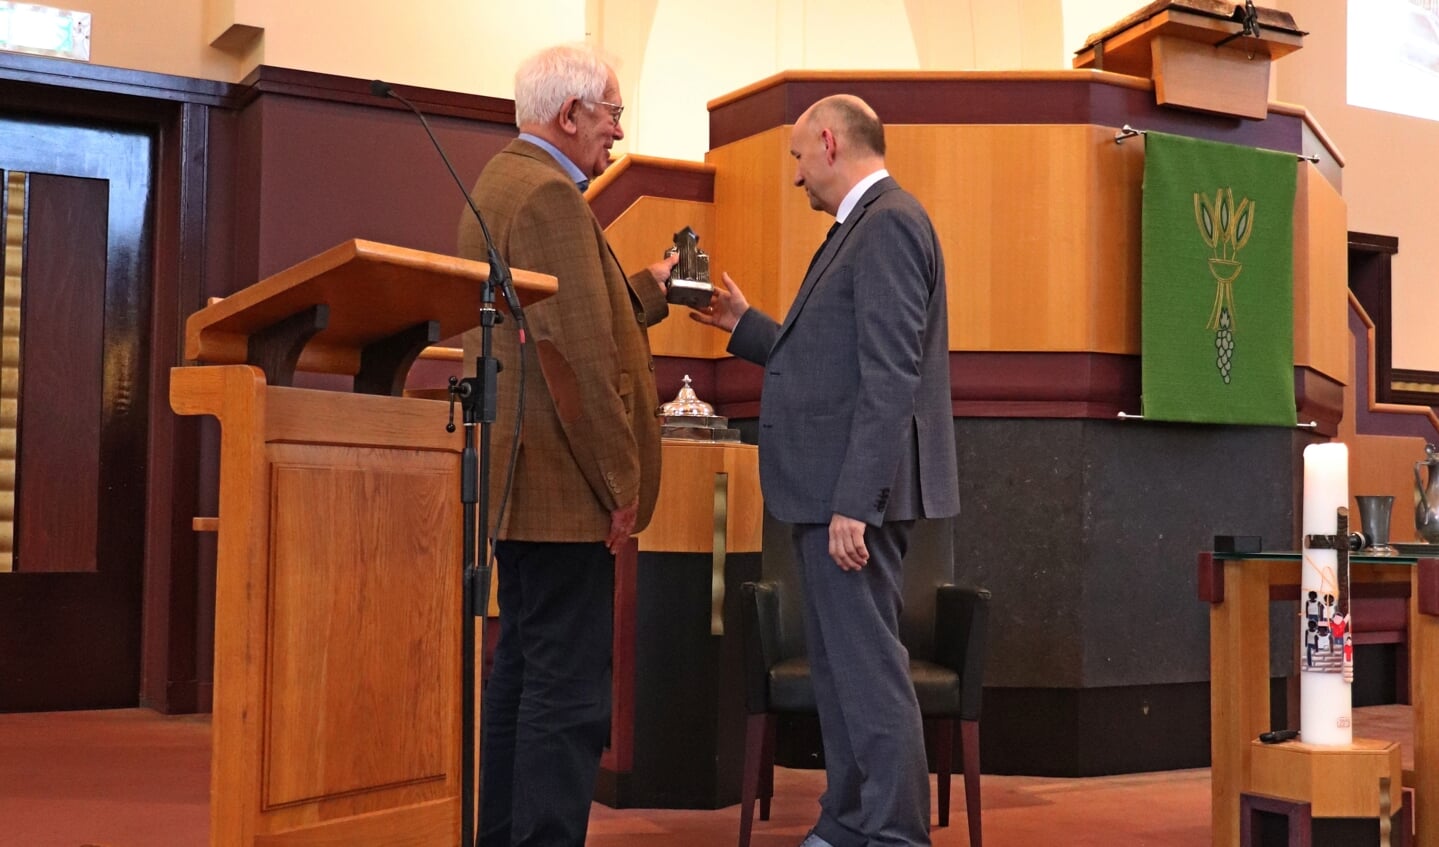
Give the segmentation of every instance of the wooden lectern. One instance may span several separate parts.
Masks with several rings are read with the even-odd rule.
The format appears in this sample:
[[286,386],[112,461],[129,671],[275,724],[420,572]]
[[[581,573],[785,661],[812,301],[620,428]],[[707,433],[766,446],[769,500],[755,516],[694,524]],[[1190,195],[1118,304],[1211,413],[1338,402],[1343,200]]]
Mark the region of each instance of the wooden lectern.
[[[459,840],[461,811],[461,589],[460,432],[446,433],[447,403],[400,397],[407,369],[424,346],[478,325],[486,264],[364,241],[351,240],[193,314],[186,324],[186,359],[207,364],[173,369],[170,400],[177,414],[216,416],[221,426],[211,803],[211,845],[429,845],[451,847]],[[355,393],[291,387],[296,369],[355,375]],[[554,277],[514,271],[522,302],[554,293]]]

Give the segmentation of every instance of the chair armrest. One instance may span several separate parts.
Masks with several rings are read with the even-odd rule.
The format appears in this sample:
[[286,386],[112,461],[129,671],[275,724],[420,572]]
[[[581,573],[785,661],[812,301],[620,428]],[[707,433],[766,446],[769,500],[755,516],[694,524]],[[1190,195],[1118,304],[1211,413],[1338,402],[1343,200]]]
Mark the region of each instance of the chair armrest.
[[741,585],[741,601],[742,605],[745,697],[747,712],[751,714],[761,714],[769,710],[768,679],[769,671],[782,657],[780,619],[780,585],[775,582],[746,582]]
[[981,709],[984,671],[987,658],[987,632],[989,591],[981,588],[967,588],[944,584],[937,589],[935,620],[935,652],[936,662],[954,671],[960,679],[960,719],[979,720]]

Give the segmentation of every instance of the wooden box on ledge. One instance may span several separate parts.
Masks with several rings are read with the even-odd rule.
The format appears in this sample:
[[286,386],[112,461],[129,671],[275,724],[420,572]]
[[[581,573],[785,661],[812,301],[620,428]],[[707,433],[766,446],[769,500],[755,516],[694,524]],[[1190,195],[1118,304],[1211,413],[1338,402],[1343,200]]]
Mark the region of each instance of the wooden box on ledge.
[[1157,0],[1109,28],[1090,36],[1073,61],[1074,68],[1090,68],[1153,80],[1157,103],[1261,120],[1267,117],[1270,63],[1302,46],[1304,32],[1297,29],[1291,14],[1231,0]]

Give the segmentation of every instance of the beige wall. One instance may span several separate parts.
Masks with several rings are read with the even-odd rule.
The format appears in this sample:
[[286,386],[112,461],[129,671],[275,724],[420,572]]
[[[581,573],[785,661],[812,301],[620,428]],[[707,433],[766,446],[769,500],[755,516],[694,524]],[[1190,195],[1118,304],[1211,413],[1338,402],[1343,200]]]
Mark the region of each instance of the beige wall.
[[[976,0],[722,0],[713,4],[682,0],[410,0],[85,0],[63,4],[93,13],[93,63],[228,81],[238,81],[258,63],[504,97],[512,96],[512,69],[521,57],[548,43],[588,39],[613,54],[630,107],[622,151],[701,161],[708,146],[706,101],[786,69],[874,69],[925,70],[1066,68],[1085,38],[1143,5],[1144,0],[1016,0],[1007,4]],[[1428,326],[1439,244],[1432,221],[1439,170],[1439,124],[1348,106],[1345,100],[1345,0],[1272,0],[1309,32],[1303,49],[1277,63],[1272,84],[1276,98],[1306,106],[1346,157],[1345,187],[1350,229],[1399,237],[1401,249],[1395,263],[1395,366],[1439,371],[1439,339]],[[219,50],[210,43],[227,31],[230,35]]]
[[1394,262],[1393,309],[1394,332],[1393,361],[1394,367],[1439,371],[1439,336],[1430,325],[1432,316],[1439,313],[1435,296],[1439,281],[1439,238],[1435,235],[1439,206],[1439,123],[1346,105],[1346,3],[1341,0],[1282,0],[1275,5],[1293,14],[1300,28],[1309,32],[1302,49],[1276,63],[1275,90],[1278,99],[1304,105],[1331,137],[1345,158],[1343,182],[1350,230],[1398,237],[1400,251]]
[[591,0],[600,10],[599,42],[622,57],[621,77],[636,114],[628,125],[630,151],[698,161],[708,148],[707,101],[784,70],[845,69],[939,70],[1053,68],[1063,59],[1060,0],[1023,0],[1007,3],[961,0],[731,0],[700,5],[686,0]]
[[201,36],[206,4],[193,0],[44,0],[43,4],[88,12],[92,14],[91,63],[96,64],[197,78],[230,81],[238,80],[239,63],[232,57],[211,47]]
[[1017,0],[1006,4],[975,0],[737,0],[700,4],[684,0],[419,0],[409,3],[369,0],[70,0],[69,6],[94,14],[93,63],[235,82],[262,64],[504,97],[512,96],[512,69],[522,57],[545,44],[589,39],[615,58],[632,112],[619,150],[700,161],[708,147],[706,101],[790,68],[932,70],[1063,68],[1086,35],[1125,15],[1140,0]]
[[1000,4],[974,0],[745,0],[698,4],[685,0],[527,0],[521,4],[494,0],[299,0],[69,0],[94,15],[93,63],[235,82],[262,64],[502,97],[512,97],[512,69],[522,57],[545,44],[588,39],[613,55],[632,111],[619,150],[700,161],[708,147],[706,101],[786,69],[999,69],[1064,67],[1075,46],[1064,46],[1065,6],[1084,6],[1075,0],[1021,0]]
[[1147,4],[1141,0],[1063,0],[1063,30],[1064,46],[1068,54],[1062,67],[1070,67],[1069,58],[1085,44],[1088,36],[1106,29]]

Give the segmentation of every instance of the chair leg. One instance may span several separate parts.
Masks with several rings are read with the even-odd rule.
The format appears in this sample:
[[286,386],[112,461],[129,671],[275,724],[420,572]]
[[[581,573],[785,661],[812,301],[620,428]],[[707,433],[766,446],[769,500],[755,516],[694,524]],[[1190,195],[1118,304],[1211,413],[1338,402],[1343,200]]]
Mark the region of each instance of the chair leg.
[[741,795],[741,813],[738,846],[749,847],[753,823],[754,804],[763,768],[763,750],[769,715],[763,714],[752,714],[747,717],[745,749],[743,764]]
[[982,847],[982,814],[980,792],[980,765],[979,722],[975,720],[960,720],[961,751],[966,809],[970,847]]
[[765,715],[760,772],[759,794],[760,806],[760,819],[767,822],[770,818],[771,802],[774,791],[774,763],[777,728],[777,716],[771,713]]
[[941,718],[933,721],[933,744],[935,755],[937,786],[938,827],[949,827],[951,782],[953,770],[953,755],[955,739],[953,718]]

